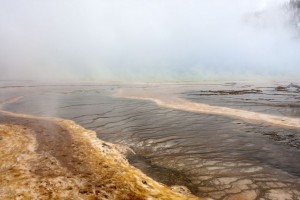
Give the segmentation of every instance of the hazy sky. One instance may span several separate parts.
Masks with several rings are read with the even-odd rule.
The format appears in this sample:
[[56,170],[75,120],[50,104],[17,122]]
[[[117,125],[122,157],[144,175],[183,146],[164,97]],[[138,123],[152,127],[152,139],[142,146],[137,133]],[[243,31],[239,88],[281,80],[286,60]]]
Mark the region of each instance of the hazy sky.
[[299,32],[288,24],[289,14],[278,6],[286,1],[274,0],[43,0],[0,0],[0,79],[68,80],[128,81],[183,81],[251,79],[300,79],[300,41]]

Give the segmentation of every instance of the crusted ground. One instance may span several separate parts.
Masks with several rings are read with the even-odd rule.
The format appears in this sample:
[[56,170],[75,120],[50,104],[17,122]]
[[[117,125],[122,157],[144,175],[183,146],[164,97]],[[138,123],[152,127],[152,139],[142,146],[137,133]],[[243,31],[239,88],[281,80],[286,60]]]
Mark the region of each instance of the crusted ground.
[[98,139],[94,132],[86,130],[71,121],[65,120],[45,118],[39,118],[31,116],[20,115],[4,112],[0,112],[0,199],[110,199],[199,199],[192,195],[183,187],[174,187],[170,188],[157,182],[143,174],[142,172],[129,165],[123,154],[125,152],[129,150],[126,147],[104,142]]

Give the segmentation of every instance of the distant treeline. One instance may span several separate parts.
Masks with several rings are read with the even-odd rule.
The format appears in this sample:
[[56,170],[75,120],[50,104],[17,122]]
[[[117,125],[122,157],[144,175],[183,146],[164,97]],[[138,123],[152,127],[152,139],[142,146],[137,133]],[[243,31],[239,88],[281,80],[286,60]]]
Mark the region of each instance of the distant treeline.
[[290,0],[288,4],[289,11],[293,12],[292,13],[292,19],[291,19],[293,24],[299,29],[300,29],[300,0]]
[[300,9],[300,0],[290,0],[290,2],[289,3],[292,8],[296,9]]

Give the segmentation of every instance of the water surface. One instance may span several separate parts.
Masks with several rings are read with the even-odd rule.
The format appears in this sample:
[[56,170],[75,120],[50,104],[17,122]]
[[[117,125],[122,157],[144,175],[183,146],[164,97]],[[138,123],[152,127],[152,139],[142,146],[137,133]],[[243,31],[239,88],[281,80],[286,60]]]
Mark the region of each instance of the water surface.
[[[292,127],[283,127],[263,122],[255,122],[223,115],[190,112],[182,110],[162,107],[151,101],[125,98],[115,95],[117,90],[124,89],[128,91],[139,89],[141,91],[153,91],[168,98],[175,96],[191,101],[281,116],[298,118],[298,107],[284,107],[276,105],[299,104],[299,95],[296,91],[290,92],[275,91],[276,84],[264,85],[265,89],[260,86],[249,85],[242,83],[240,85],[220,83],[215,84],[165,85],[111,85],[91,84],[62,86],[52,85],[46,86],[27,84],[31,87],[9,87],[13,84],[7,84],[0,89],[1,101],[17,96],[24,97],[15,103],[5,105],[4,109],[19,113],[26,113],[35,115],[54,116],[73,120],[84,127],[96,131],[98,137],[109,142],[125,144],[133,148],[137,155],[129,157],[130,162],[152,177],[169,185],[182,184],[188,186],[194,194],[219,199],[232,198],[236,195],[242,194],[252,199],[300,199],[300,151],[299,147],[300,139],[300,130]],[[240,90],[244,88],[263,90],[263,92],[258,94],[228,95],[204,95],[210,90]]]

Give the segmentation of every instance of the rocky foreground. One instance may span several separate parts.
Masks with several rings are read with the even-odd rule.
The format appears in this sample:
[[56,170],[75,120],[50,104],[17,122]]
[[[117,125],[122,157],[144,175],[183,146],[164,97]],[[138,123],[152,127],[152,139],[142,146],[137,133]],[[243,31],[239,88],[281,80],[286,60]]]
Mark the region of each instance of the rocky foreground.
[[131,150],[126,147],[101,141],[96,137],[95,132],[87,130],[83,128],[71,121],[51,118],[41,118],[25,115],[19,115],[7,112],[0,111],[0,199],[4,200],[7,199],[128,199],[132,200],[137,199],[199,199],[189,193],[187,189],[183,186],[168,187],[153,180],[145,175],[139,170],[129,165],[124,155]]

